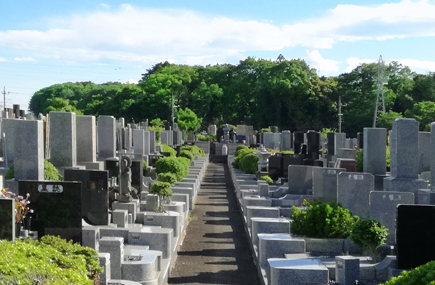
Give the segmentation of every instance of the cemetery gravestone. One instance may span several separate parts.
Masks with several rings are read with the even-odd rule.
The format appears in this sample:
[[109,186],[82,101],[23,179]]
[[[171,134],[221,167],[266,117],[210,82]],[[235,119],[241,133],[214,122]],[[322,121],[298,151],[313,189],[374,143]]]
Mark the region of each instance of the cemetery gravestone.
[[109,176],[108,171],[88,170],[65,169],[64,174],[64,181],[81,181],[82,215],[86,222],[92,225],[109,225],[108,215],[109,217],[109,201],[108,182]]
[[401,269],[408,270],[417,267],[435,259],[435,227],[427,225],[433,225],[435,222],[435,206],[423,205],[399,205],[397,209],[397,228],[396,232],[398,268]]
[[382,128],[364,128],[364,142],[363,157],[364,155],[363,164],[363,168],[364,172],[370,173],[374,175],[386,175],[386,143],[385,139],[386,135],[386,129]]
[[29,180],[44,180],[44,156],[43,133],[43,125],[42,121],[35,121],[20,120],[16,125],[15,143],[14,152],[15,161],[14,164],[14,176],[15,180],[22,180],[20,179]]
[[418,135],[418,148],[420,156],[420,166],[419,173],[421,173],[426,171],[430,171],[430,148],[431,132],[419,132]]
[[58,235],[63,239],[72,240],[79,243],[81,242],[82,222],[82,210],[81,187],[81,182],[32,181],[28,180],[19,180],[18,185],[19,195],[25,197],[28,192],[30,195],[29,200],[34,213],[28,215],[32,215],[32,227],[37,229],[39,238],[45,235]]
[[418,122],[414,119],[396,119],[393,123],[390,144],[390,153],[391,177],[384,178],[384,187],[386,191],[413,192],[417,204],[418,201],[418,189],[427,189],[428,186],[426,181],[418,178],[420,157],[418,151]]
[[305,142],[304,137],[304,133],[299,131],[295,131],[297,132],[294,132],[294,141],[293,139],[294,144],[293,149],[295,154],[300,154],[301,152],[301,147],[304,142]]
[[76,114],[72,112],[58,112],[52,111],[49,113],[50,127],[50,162],[57,167],[72,167],[77,165],[77,153],[76,130]]
[[292,135],[291,137],[291,132],[287,130],[283,130],[281,136],[281,141],[280,143],[281,151],[290,151],[291,149],[291,141]]
[[7,198],[7,199],[0,198],[0,216],[2,221],[0,224],[0,240],[14,241],[15,239],[15,225],[16,227],[15,218],[15,201],[16,200]]
[[98,116],[98,154],[99,158],[105,159],[109,158],[116,157],[116,122],[114,116]]
[[338,175],[337,190],[337,202],[342,204],[343,208],[347,208],[351,211],[353,215],[356,215],[363,219],[369,218],[370,211],[369,210],[369,197],[370,191],[374,191],[374,177],[372,174],[364,173],[357,173],[343,172]]
[[375,191],[371,191],[370,194],[370,218],[376,219],[378,221],[388,229],[387,244],[395,244],[396,230],[396,209],[399,204],[414,204],[414,194],[409,192],[397,192]]
[[95,116],[76,115],[76,125],[77,147],[76,145],[77,151],[77,160],[79,163],[84,162],[92,162],[96,161],[96,121]]
[[337,202],[337,178],[339,173],[347,171],[343,168],[319,168],[315,167],[311,170],[313,171],[312,177],[313,175],[313,198],[319,200],[323,202]]
[[290,165],[288,168],[288,192],[286,193],[292,194],[296,194],[307,195],[313,188],[313,174],[312,169],[316,167],[310,166],[302,166]]

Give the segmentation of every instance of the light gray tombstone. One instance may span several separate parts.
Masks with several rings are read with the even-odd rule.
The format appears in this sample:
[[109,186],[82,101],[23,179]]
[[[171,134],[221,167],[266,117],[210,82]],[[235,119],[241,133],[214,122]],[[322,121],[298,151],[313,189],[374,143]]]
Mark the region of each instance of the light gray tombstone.
[[160,139],[162,144],[170,145],[169,144],[169,131],[162,131],[160,134]]
[[418,135],[418,146],[420,157],[420,166],[419,173],[425,172],[426,171],[430,171],[430,148],[431,132],[419,132]]
[[150,130],[149,133],[150,131],[149,141],[150,141],[149,145],[150,150],[150,154],[154,154],[155,153],[156,139],[156,135],[154,130]]
[[391,177],[384,178],[384,187],[386,191],[413,192],[416,203],[418,203],[418,189],[427,189],[428,185],[426,181],[422,179],[419,179],[419,167],[420,157],[418,149],[418,122],[414,119],[404,119],[400,118],[395,120],[393,123],[390,144],[390,161]]
[[335,151],[334,153],[336,154],[338,153],[338,149],[345,148],[346,133],[335,133],[334,139],[334,143]]
[[134,153],[140,156],[140,159],[142,159],[143,154],[144,156],[145,148],[145,138],[144,131],[139,129],[135,129],[134,131],[133,129],[133,137]]
[[49,137],[50,143],[50,162],[57,167],[71,167],[76,166],[77,162],[76,123],[76,114],[72,112],[59,112],[53,111],[49,113],[50,127],[49,126],[50,133]]
[[370,191],[370,218],[376,219],[378,221],[388,229],[387,244],[395,244],[396,220],[396,212],[398,204],[414,204],[414,194],[409,192],[377,191]]
[[95,116],[76,115],[76,125],[77,147],[76,145],[77,151],[77,159],[78,163],[85,162],[92,162],[96,161],[96,121]]
[[150,155],[150,131],[144,131],[144,155]]
[[20,121],[16,119],[2,119],[1,123],[2,125],[2,131],[5,135],[4,142],[4,155],[6,158],[7,165],[10,166],[13,164],[14,160],[14,151],[15,141],[16,129],[17,125]]
[[343,168],[326,168],[312,167],[313,185],[313,198],[325,202],[337,202],[337,178],[339,173],[347,171]]
[[114,116],[98,116],[98,154],[99,158],[103,159],[116,157],[116,122]]
[[101,237],[100,242],[99,251],[105,253],[110,253],[110,261],[111,279],[122,279],[122,264],[124,257],[124,238],[120,237]]
[[364,128],[364,135],[363,133],[364,145],[363,154],[364,158],[363,167],[363,171],[375,175],[386,175],[386,128]]
[[335,271],[336,279],[337,284],[344,285],[350,285],[357,284],[360,280],[360,260],[358,257],[348,256],[336,256],[335,259],[336,263],[336,267]]
[[283,130],[281,136],[281,141],[280,143],[281,151],[287,151],[291,150],[291,132],[287,130]]
[[286,193],[292,194],[296,194],[307,195],[313,188],[313,168],[318,168],[313,166],[297,165],[289,165],[288,170],[288,192]]
[[14,176],[15,180],[36,180],[40,181],[44,180],[44,155],[43,132],[43,121],[20,120],[17,125],[15,137],[14,158],[15,156],[14,167]]
[[217,126],[215,125],[210,125],[208,129],[208,134],[211,135],[216,135],[217,131]]
[[345,208],[349,209],[353,215],[357,215],[362,219],[369,218],[369,198],[370,192],[374,190],[374,177],[372,174],[364,173],[343,172],[338,175],[337,190],[337,202],[342,204],[341,205]]

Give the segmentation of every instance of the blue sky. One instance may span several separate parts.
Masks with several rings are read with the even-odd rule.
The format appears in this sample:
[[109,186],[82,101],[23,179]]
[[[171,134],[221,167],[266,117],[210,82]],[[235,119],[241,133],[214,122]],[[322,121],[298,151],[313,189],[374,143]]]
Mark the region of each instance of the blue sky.
[[19,103],[25,110],[32,94],[42,88],[58,83],[84,81],[103,83],[111,81],[124,82],[137,82],[145,71],[156,63],[167,60],[176,64],[203,65],[225,63],[236,64],[248,56],[267,59],[276,59],[280,53],[287,59],[302,58],[321,75],[329,76],[351,71],[360,63],[377,61],[381,54],[387,63],[394,60],[408,66],[414,71],[425,74],[435,70],[435,1],[350,1],[321,0],[303,1],[261,1],[195,0],[181,1],[161,0],[103,1],[81,0],[70,1],[38,0],[2,0],[0,6],[0,88],[6,87],[6,107]]

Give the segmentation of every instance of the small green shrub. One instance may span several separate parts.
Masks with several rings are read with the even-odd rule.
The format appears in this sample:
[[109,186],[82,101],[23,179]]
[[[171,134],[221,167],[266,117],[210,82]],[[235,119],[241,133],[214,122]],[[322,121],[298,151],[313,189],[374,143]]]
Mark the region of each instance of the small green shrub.
[[360,148],[357,152],[356,157],[356,171],[359,172],[363,172],[363,157],[364,157],[363,153],[363,149]]
[[261,129],[256,131],[256,135],[263,132],[270,132],[272,131],[268,128],[263,128]]
[[210,135],[208,136],[208,140],[210,140],[212,142],[216,142],[217,140],[217,138],[215,134]]
[[390,148],[389,144],[386,148],[386,167],[389,168],[390,166]]
[[242,144],[242,145],[237,146],[235,150],[234,155],[236,158],[239,154],[240,150],[245,149],[249,149],[247,146]]
[[354,227],[350,236],[351,241],[356,245],[360,247],[369,251],[374,261],[379,260],[376,253],[376,249],[381,245],[385,243],[388,234],[386,228],[379,222],[374,219],[363,219],[356,223]]
[[180,151],[179,157],[184,157],[190,160],[190,161],[194,159],[194,155],[191,151],[187,150],[181,150],[181,153]]
[[198,146],[192,145],[190,146],[185,146],[181,147],[182,152],[183,150],[187,150],[194,154],[194,156],[197,155],[200,157],[204,157],[205,155],[204,151],[200,148]]
[[238,155],[235,157],[233,166],[242,170],[244,170],[242,164],[241,166],[241,161],[243,158],[245,156],[256,151],[255,149],[243,148],[238,151]]
[[409,271],[404,271],[398,276],[393,278],[389,281],[388,281],[383,285],[418,285],[422,284],[429,285],[435,285],[435,278],[434,274],[435,270],[435,261],[430,261],[430,262],[415,268]]
[[189,171],[189,169],[191,162],[188,158],[182,157],[177,157],[177,158],[180,162],[183,167],[182,178],[182,179],[188,175]]
[[5,176],[5,180],[9,180],[14,178],[14,165],[13,165],[10,167],[9,168]]
[[293,205],[292,225],[290,230],[293,234],[315,238],[347,238],[350,234],[354,226],[359,220],[358,216],[353,217],[348,209],[344,209],[339,203],[325,203],[317,201],[308,201],[304,204],[309,206],[303,211]]
[[271,179],[268,175],[264,175],[266,176],[262,176],[261,175],[260,180],[265,180],[267,184],[268,183],[270,185],[274,184],[273,183],[272,177]]
[[200,141],[208,141],[208,139],[209,141],[208,136],[202,135],[197,135],[197,139]]
[[[51,163],[49,159],[45,159],[44,164],[44,179],[47,180],[57,181],[61,181],[64,179],[63,178],[58,171]],[[6,180],[15,178],[14,177],[14,165],[12,165],[8,170],[5,177]]]
[[142,160],[143,168],[143,176],[145,176],[146,175],[148,166],[146,161],[144,160]]
[[161,157],[163,158],[159,158],[156,162],[156,172],[157,174],[162,173],[171,173],[175,175],[178,181],[182,180],[185,176],[187,176],[185,167],[185,163],[182,161],[180,157],[179,158],[175,157]]
[[103,269],[99,265],[99,261],[97,252],[91,248],[83,247],[78,244],[73,244],[57,237],[49,236],[43,236],[40,241],[30,240],[23,241],[17,240],[14,242],[0,241],[0,254],[2,257],[0,264],[0,284],[94,284],[94,280],[98,280],[99,276]]
[[163,151],[164,152],[169,152],[171,157],[175,157],[176,155],[176,150],[175,150],[171,147],[165,144],[161,144]]
[[254,174],[257,172],[258,168],[258,160],[259,160],[258,156],[252,153],[246,154],[248,155],[243,156],[240,162],[241,169],[246,173],[249,174]]
[[159,173],[158,176],[158,181],[165,182],[167,182],[171,184],[172,186],[176,181],[177,183],[177,178],[174,174],[170,173]]
[[173,194],[171,188],[171,184],[167,182],[157,181],[152,184],[149,191],[150,193],[158,195],[161,199],[166,200],[173,196]]

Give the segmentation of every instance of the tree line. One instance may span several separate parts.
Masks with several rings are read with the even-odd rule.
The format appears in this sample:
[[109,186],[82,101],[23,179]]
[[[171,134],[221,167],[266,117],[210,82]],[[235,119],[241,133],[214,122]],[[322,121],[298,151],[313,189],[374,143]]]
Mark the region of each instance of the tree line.
[[[377,89],[377,80],[378,68],[377,63],[361,64],[350,72],[337,76],[321,77],[301,59],[286,60],[281,56],[273,61],[249,57],[235,65],[231,64],[223,64],[203,66],[194,66],[171,64],[167,62],[156,64],[145,72],[138,84],[122,84],[118,82],[110,82],[103,84],[95,84],[91,82],[63,83],[44,88],[34,93],[29,104],[29,110],[36,115],[40,113],[45,114],[53,110],[75,112],[88,115],[112,115],[116,117],[124,117],[128,122],[158,119],[170,121],[172,99],[179,110],[190,108],[202,121],[202,128],[206,129],[209,124],[252,124],[256,130],[270,126],[278,126],[280,130],[319,130],[323,128],[338,128],[338,102],[340,97],[342,104],[342,131],[354,135],[365,127],[372,127]],[[378,126],[391,128],[391,121],[398,117],[411,117],[419,120],[421,130],[427,130],[435,119],[435,73],[418,74],[397,62],[390,62],[384,69],[385,83],[383,87],[387,114],[378,116]]]

